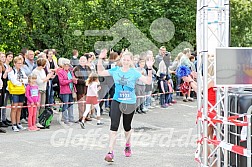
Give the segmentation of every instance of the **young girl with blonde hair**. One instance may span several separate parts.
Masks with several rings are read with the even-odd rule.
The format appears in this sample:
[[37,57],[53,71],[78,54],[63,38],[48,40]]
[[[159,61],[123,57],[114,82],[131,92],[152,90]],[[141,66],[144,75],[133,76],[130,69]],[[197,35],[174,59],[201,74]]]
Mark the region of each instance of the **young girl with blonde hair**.
[[28,113],[28,130],[31,131],[35,131],[40,130],[36,125],[36,115],[39,104],[40,106],[39,100],[40,102],[39,89],[37,83],[36,85],[37,76],[34,74],[33,74],[28,77],[28,85],[26,87],[26,91],[25,96],[27,97]]

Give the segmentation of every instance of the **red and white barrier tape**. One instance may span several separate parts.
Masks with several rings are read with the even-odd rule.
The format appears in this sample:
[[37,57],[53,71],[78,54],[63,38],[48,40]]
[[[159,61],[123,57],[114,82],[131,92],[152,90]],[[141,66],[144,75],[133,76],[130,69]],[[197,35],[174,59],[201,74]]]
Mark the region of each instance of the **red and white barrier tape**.
[[[44,107],[55,106],[59,106],[65,104],[75,104],[82,103],[86,103],[86,101],[77,101],[73,102],[69,102],[63,103],[64,102],[52,104],[39,105],[39,107]],[[13,106],[7,105],[9,106],[4,106],[0,107],[0,109],[15,108],[27,108],[30,106]],[[142,98],[152,96],[157,96],[163,94],[170,94],[168,93],[158,93],[154,94],[141,96],[137,96],[137,98]],[[98,102],[105,101],[110,101],[114,99],[110,98],[108,99],[102,99],[98,100]]]
[[[207,139],[208,144],[212,144],[218,147],[220,147],[224,149],[234,153],[240,155],[247,157],[251,157],[251,150],[249,150],[246,148],[241,146],[228,143],[223,141],[219,141],[215,140]],[[195,161],[200,164],[201,164],[201,167],[203,164],[200,157],[201,157],[201,149],[203,142],[203,138],[197,141],[197,150],[195,152]]]
[[216,145],[214,146],[218,146],[227,150],[234,153],[247,157],[251,157],[251,151],[248,150],[248,149],[241,146],[236,145],[228,143],[227,143],[223,141],[212,140],[208,139],[208,143],[209,141],[210,143]]
[[[215,124],[215,123],[219,123],[231,125],[240,126],[247,126],[250,124],[246,121],[244,121],[236,120],[236,119],[244,117],[246,118],[246,114],[242,114],[233,116],[230,116],[227,118],[217,115],[217,113],[213,111],[212,112],[208,112],[207,122],[208,121],[210,121]],[[197,116],[197,120],[202,120],[203,116],[203,112],[202,111],[198,111]],[[215,119],[215,117],[218,117],[218,119]]]

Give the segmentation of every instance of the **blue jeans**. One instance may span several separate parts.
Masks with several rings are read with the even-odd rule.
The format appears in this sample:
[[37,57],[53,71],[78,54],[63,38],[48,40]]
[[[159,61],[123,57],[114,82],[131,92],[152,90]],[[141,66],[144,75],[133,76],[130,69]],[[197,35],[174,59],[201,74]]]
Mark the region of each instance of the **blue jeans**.
[[146,91],[146,96],[144,104],[144,108],[147,108],[151,106],[151,97],[152,91],[148,91],[147,93]]
[[[176,75],[175,74],[176,78],[176,88],[175,86],[176,90],[175,88],[176,91],[180,91],[180,86],[182,79],[180,78]],[[180,96],[180,92],[176,92],[176,96]]]
[[[110,107],[109,103],[110,102],[106,100],[105,103],[105,108]],[[108,99],[109,98],[109,94],[107,93],[104,98],[104,99]]]
[[165,94],[161,94],[160,97],[160,104],[162,107],[165,103],[165,99],[166,101],[165,96]]
[[172,95],[174,94],[171,93],[169,93],[165,95],[165,103],[169,104],[170,103],[172,102]]
[[54,104],[54,91],[52,85],[52,80],[49,80],[49,85],[47,91],[47,102],[50,104]]
[[[3,106],[7,106],[8,100],[9,98],[11,102],[12,101],[11,96],[7,90],[6,91],[2,97],[4,102],[3,105]],[[7,116],[6,112],[6,108],[2,108],[4,109],[1,109],[1,115],[2,113],[1,117],[1,121],[6,121]]]
[[[64,121],[66,123],[70,121],[70,122],[74,122],[73,109],[73,104],[63,104],[63,110],[62,108]],[[63,103],[72,102],[73,102],[73,99],[72,94],[60,94],[61,98],[63,102]]]

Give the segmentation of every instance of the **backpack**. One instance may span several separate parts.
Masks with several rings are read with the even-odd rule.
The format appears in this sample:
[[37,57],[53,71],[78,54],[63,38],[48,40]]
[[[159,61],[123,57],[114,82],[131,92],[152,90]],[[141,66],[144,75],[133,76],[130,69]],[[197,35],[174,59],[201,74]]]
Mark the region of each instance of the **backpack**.
[[53,116],[53,110],[51,108],[47,107],[48,108],[44,108],[46,109],[38,116],[39,122],[44,128],[48,128],[49,130]]

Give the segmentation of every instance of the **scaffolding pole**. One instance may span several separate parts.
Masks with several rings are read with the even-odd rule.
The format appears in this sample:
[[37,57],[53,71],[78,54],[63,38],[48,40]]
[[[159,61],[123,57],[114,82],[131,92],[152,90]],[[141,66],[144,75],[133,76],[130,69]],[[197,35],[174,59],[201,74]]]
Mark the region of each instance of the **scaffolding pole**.
[[[198,137],[199,139],[203,138],[203,145],[201,153],[201,162],[203,163],[198,166],[209,166],[217,164],[218,167],[222,166],[221,165],[221,148],[215,149],[217,156],[217,163],[210,163],[208,155],[214,155],[214,153],[209,153],[208,145],[207,141],[208,133],[208,124],[207,120],[208,112],[208,53],[215,54],[215,49],[218,47],[229,47],[229,35],[230,37],[229,28],[230,23],[229,18],[229,0],[197,0],[197,21],[196,25],[197,51],[197,69],[198,75],[197,79],[198,85],[198,92],[200,92],[203,90],[203,100],[200,93],[198,93],[197,97],[198,101],[197,105],[198,110],[201,110],[203,103],[203,112],[202,116],[203,124],[198,121],[197,126]],[[219,132],[217,135],[218,140],[228,141],[227,130],[228,132],[227,125],[224,129],[224,137]],[[218,99],[220,99],[222,95],[224,96],[224,101],[228,101],[227,91],[224,95],[220,88],[217,88],[217,95]],[[221,115],[221,108],[227,110],[226,106],[219,100],[217,100],[220,104],[217,105],[217,113]],[[228,152],[224,150],[224,156],[223,158],[224,162],[224,166],[227,167],[228,163]],[[221,132],[221,126],[217,124],[218,131]],[[228,88],[224,88],[225,92]],[[202,86],[201,81],[204,81]],[[203,76],[201,75],[203,71]]]

